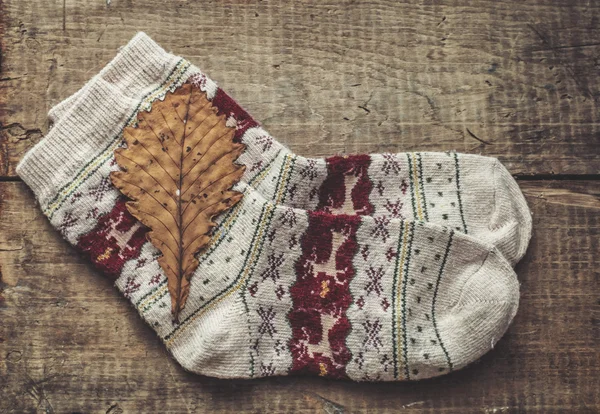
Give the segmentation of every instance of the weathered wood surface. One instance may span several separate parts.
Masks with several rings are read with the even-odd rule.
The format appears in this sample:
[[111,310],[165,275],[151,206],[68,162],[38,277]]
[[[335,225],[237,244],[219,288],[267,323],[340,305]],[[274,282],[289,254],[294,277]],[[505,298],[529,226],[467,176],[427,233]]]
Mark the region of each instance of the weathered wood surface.
[[504,0],[398,2],[394,0],[344,1],[260,2],[164,1],[4,0],[2,19],[4,23],[2,75],[0,86],[0,106],[2,127],[0,171],[11,177],[21,155],[39,139],[46,128],[47,109],[75,91],[115,55],[115,50],[142,29],[167,49],[191,59],[235,97],[278,138],[300,153],[311,154],[413,150],[458,150],[500,156],[515,174],[580,174],[599,173],[592,161],[600,156],[598,102],[600,98],[600,3],[587,1],[540,0],[535,2]]
[[[451,412],[600,412],[599,289],[600,173],[600,4],[588,1],[541,0],[399,1],[394,0],[301,2],[79,0],[0,0],[0,182],[0,230],[0,412],[110,413],[163,412],[364,412],[368,411]],[[185,373],[166,353],[159,340],[121,296],[52,230],[24,184],[14,175],[18,160],[47,130],[46,110],[78,89],[115,55],[115,50],[141,29],[169,50],[188,58],[205,70],[285,144],[303,155],[361,152],[450,149],[499,157],[513,173],[532,180],[520,180],[534,214],[534,235],[529,252],[517,269],[522,283],[522,301],[516,320],[494,350],[468,369],[435,380],[408,384],[360,384],[308,378],[280,378],[250,381],[222,381]],[[554,174],[556,181],[538,180]]]

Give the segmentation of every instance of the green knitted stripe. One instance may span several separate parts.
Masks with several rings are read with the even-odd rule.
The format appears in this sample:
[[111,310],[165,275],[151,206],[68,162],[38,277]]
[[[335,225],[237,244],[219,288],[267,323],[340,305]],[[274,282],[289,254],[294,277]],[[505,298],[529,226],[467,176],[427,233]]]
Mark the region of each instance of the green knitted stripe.
[[[137,309],[141,303],[156,292],[163,286],[167,283],[164,279],[163,281],[159,282],[159,284],[153,288],[148,292],[136,301],[134,305]],[[144,309],[143,309],[139,312],[143,312],[146,310]],[[151,302],[155,304],[155,301]]]
[[468,234],[466,222],[464,217],[463,208],[461,197],[460,178],[459,166],[458,155],[457,153],[454,153],[455,165],[456,175],[456,179],[457,195],[459,207],[460,214],[463,225],[464,233]]
[[411,158],[410,153],[407,153],[407,158],[409,169],[409,174],[408,176],[410,184],[411,199],[412,203],[413,213],[413,218],[418,219],[416,204],[414,189],[413,176],[412,162]]
[[423,175],[422,158],[420,152],[415,155],[417,156],[418,164],[418,169],[419,181],[422,195],[422,199],[423,203],[422,202],[424,217],[425,217],[425,221],[429,221],[428,218],[427,206],[425,193],[423,179]]
[[407,353],[408,349],[407,341],[406,326],[406,294],[409,269],[411,253],[415,227],[415,223],[414,221],[410,223],[410,229],[408,245],[407,252],[407,259],[405,263],[404,275],[403,276],[404,281],[402,295],[402,320],[403,328],[402,326],[403,334],[403,356],[405,363],[405,378],[410,381],[410,376]]
[[453,240],[454,233],[451,229],[449,236],[449,238],[438,276],[432,302],[432,320],[435,332],[439,343],[445,355],[449,369],[452,371],[453,369],[453,365],[450,357],[444,345],[442,340],[438,329],[436,320],[435,311],[436,301],[440,283],[443,273],[444,269]]
[[250,360],[250,377],[253,378],[254,378],[255,369],[255,365],[254,356],[250,350],[249,354]]
[[[277,205],[281,203],[280,195],[282,192],[287,191],[287,182],[289,182],[290,175],[289,174],[288,161],[288,157],[292,158],[291,165],[295,164],[295,156],[293,156],[286,154],[283,158],[277,178],[275,182],[275,189],[271,198]],[[285,195],[282,196],[285,197]]]
[[[139,312],[143,314],[150,310],[154,304],[155,305],[157,303],[166,296],[165,293],[169,293],[167,289],[166,292],[163,292],[149,303],[139,310]],[[165,281],[166,282],[161,282],[161,283],[158,287],[151,292],[156,292],[159,288],[165,286],[167,282]]]
[[277,201],[278,204],[282,204],[284,203],[288,193],[289,188],[289,184],[291,180],[293,173],[297,157],[298,156],[294,156],[291,160],[291,164],[289,168],[288,172],[285,178],[285,182],[281,199]]
[[[393,293],[395,296],[392,312],[393,318],[392,323],[393,345],[394,369],[394,379],[398,379],[401,368],[398,363],[401,353],[404,379],[410,379],[408,360],[408,348],[406,326],[406,299],[411,252],[415,228],[415,222],[410,222],[402,221],[398,242],[393,281]],[[400,315],[401,321],[401,328],[398,327],[397,315]],[[402,342],[401,346],[397,345],[400,337]],[[400,303],[397,305],[398,299]],[[401,332],[397,332],[400,328]]]
[[[396,305],[397,300],[395,298],[392,302],[392,324],[393,346],[394,377],[394,379],[398,379],[398,333],[397,320],[396,316],[397,312]],[[399,264],[401,253],[402,240],[404,233],[404,222],[400,222],[400,232],[397,245],[396,256],[394,272],[393,277],[393,282],[392,291],[394,296],[397,297],[398,287],[398,276]]]

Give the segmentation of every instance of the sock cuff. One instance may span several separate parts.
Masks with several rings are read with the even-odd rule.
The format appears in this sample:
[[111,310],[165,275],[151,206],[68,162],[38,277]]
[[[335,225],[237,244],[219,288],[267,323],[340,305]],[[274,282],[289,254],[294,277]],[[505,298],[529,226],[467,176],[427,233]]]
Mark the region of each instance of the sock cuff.
[[132,123],[138,110],[149,109],[152,101],[159,98],[186,80],[194,69],[183,59],[166,52],[144,33],[138,33],[113,59],[76,94],[76,103],[68,107],[71,97],[51,110],[50,118],[63,114],[42,140],[29,151],[17,166],[17,173],[35,193],[43,210],[63,193],[67,194],[70,183],[94,171],[94,167],[107,160],[118,145],[123,128]]
[[[139,90],[156,81],[157,77],[167,69],[177,57],[167,52],[143,32],[139,32],[124,46],[120,47],[117,55],[95,76],[79,91],[84,90],[96,82],[98,78],[103,79],[130,94],[134,95]],[[60,116],[68,111],[69,107],[77,100],[79,93],[75,93],[51,108],[48,113],[49,119],[53,122],[57,122]]]

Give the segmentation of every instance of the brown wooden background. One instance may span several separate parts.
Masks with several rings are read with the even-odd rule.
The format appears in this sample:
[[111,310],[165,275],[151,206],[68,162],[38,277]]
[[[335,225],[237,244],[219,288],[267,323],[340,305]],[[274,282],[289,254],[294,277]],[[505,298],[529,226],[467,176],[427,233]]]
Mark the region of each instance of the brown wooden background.
[[[0,413],[43,413],[320,412],[592,412],[600,412],[600,276],[600,3],[592,0],[372,0],[316,1],[0,0]],[[521,309],[506,336],[478,363],[446,377],[418,383],[362,384],[307,378],[278,378],[248,381],[223,381],[185,373],[167,354],[159,340],[111,285],[87,265],[52,229],[35,204],[32,194],[14,173],[17,162],[47,131],[46,110],[72,93],[106,64],[137,30],[144,30],[164,47],[195,62],[251,112],[276,137],[302,155],[388,151],[453,150],[497,156],[518,177],[534,215],[534,235],[528,254],[517,269],[522,287]]]

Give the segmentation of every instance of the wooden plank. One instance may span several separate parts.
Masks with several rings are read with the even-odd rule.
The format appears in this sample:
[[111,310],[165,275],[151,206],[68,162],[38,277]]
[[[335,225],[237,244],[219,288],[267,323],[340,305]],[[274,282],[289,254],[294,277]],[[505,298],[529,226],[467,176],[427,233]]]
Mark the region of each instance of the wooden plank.
[[116,48],[130,39],[137,30],[144,30],[164,47],[195,62],[245,106],[275,136],[302,155],[330,155],[335,153],[457,150],[499,156],[515,174],[598,174],[600,146],[598,55],[600,51],[600,3],[581,0],[498,1],[397,1],[393,0],[297,2],[195,1],[174,1],[167,6],[163,1],[3,0],[1,17],[4,27],[0,81],[0,176],[14,176],[16,163],[47,129],[46,113],[50,107],[77,90],[115,55]]
[[217,380],[186,373],[170,358],[153,332],[110,284],[80,259],[52,228],[35,205],[32,195],[21,182],[0,183],[0,251],[2,299],[0,312],[0,412],[104,412],[330,412],[462,412],[598,412],[600,408],[600,348],[598,285],[600,218],[600,184],[596,181],[540,181],[521,183],[534,215],[534,236],[528,253],[518,268],[522,293],[519,313],[506,335],[488,355],[466,369],[438,379],[416,383],[364,384],[308,378],[273,378],[253,381]]

